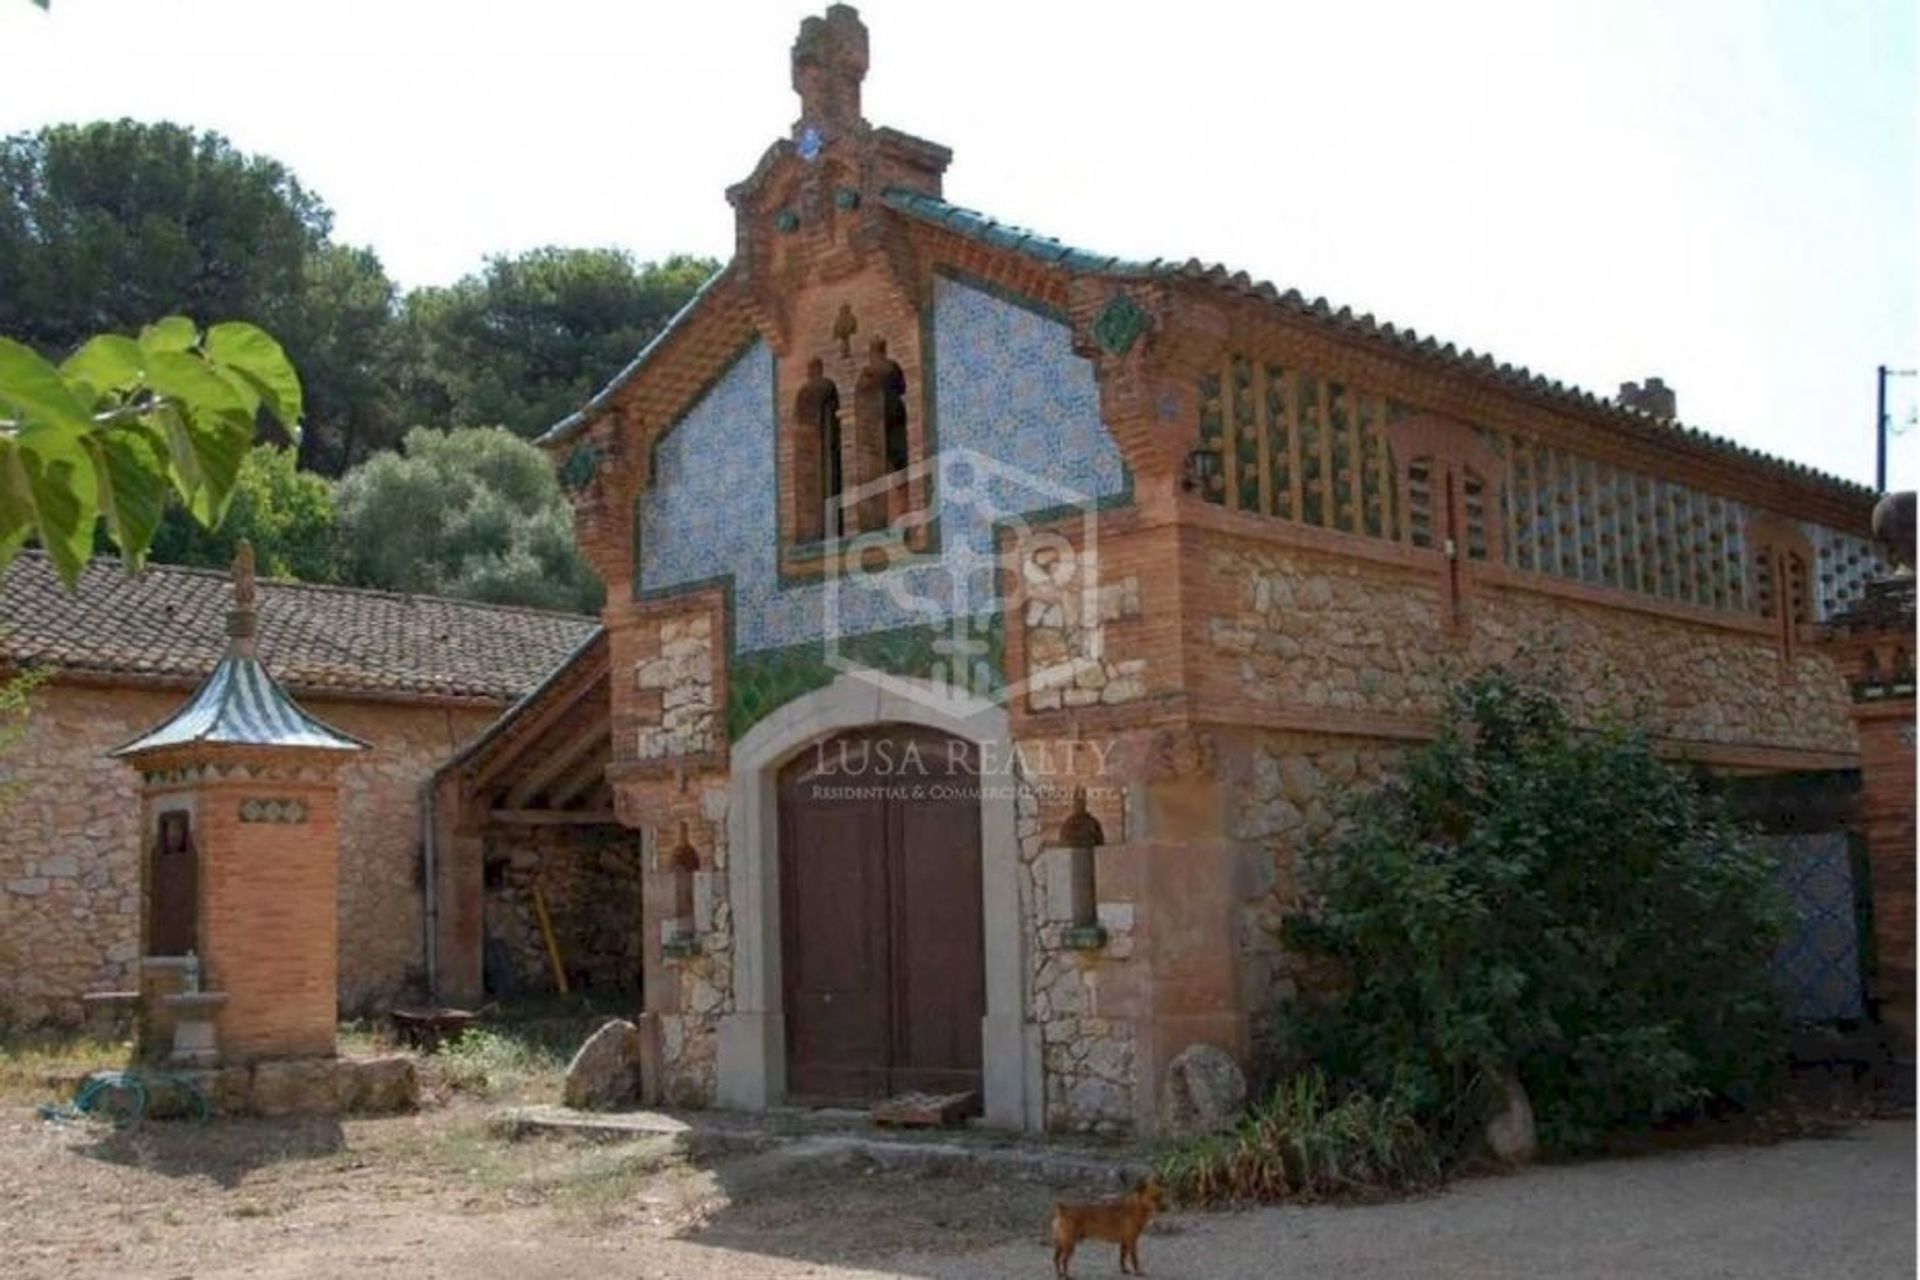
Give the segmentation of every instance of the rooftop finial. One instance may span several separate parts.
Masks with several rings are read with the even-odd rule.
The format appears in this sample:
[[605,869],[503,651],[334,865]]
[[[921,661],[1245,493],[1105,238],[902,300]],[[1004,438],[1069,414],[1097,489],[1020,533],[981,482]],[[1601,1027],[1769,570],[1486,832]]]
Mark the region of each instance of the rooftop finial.
[[232,653],[252,655],[257,633],[255,555],[249,539],[240,539],[232,565],[233,601],[227,621]]
[[853,6],[834,3],[824,15],[805,18],[792,51],[793,86],[802,98],[802,115],[795,136],[805,139],[810,132],[815,146],[843,135],[861,123],[860,86],[868,68],[868,32]]

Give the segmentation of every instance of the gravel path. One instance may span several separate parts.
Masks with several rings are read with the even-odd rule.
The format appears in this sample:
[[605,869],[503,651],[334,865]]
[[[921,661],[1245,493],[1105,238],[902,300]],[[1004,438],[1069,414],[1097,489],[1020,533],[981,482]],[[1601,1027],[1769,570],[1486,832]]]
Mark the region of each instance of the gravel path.
[[[1284,1280],[1293,1276],[1349,1280],[1578,1280],[1625,1277],[1762,1280],[1902,1280],[1915,1274],[1915,1133],[1911,1122],[1878,1122],[1833,1138],[1536,1169],[1518,1176],[1467,1182],[1431,1199],[1369,1208],[1274,1209],[1239,1215],[1186,1215],[1169,1221],[1170,1236],[1149,1236],[1141,1248],[1149,1275],[1188,1280]],[[1004,1247],[961,1261],[931,1260],[906,1272],[941,1280],[1045,1274],[1032,1248]],[[1078,1276],[1113,1275],[1113,1254],[1077,1257]]]
[[[332,1126],[239,1122],[200,1129],[171,1125],[122,1136],[58,1127],[0,1108],[0,1274],[31,1280],[90,1276],[151,1280],[273,1280],[341,1276],[382,1280],[718,1280],[1050,1277],[1045,1225],[1052,1190],[994,1169],[932,1174],[877,1168],[857,1160],[801,1161],[782,1151],[689,1168],[660,1143],[501,1142],[485,1135],[478,1108]],[[1857,1280],[1915,1274],[1914,1125],[1879,1121],[1830,1138],[1536,1169],[1516,1176],[1468,1181],[1425,1200],[1358,1208],[1286,1208],[1234,1214],[1178,1214],[1162,1220],[1141,1246],[1148,1273],[1164,1280],[1415,1280],[1577,1280],[1625,1277]],[[1117,1275],[1112,1247],[1087,1245],[1076,1260],[1077,1276]]]

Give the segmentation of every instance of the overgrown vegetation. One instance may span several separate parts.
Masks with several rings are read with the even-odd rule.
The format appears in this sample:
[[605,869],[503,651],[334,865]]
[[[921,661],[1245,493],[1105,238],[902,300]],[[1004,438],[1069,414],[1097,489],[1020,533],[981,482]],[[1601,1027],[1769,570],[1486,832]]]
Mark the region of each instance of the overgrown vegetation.
[[50,1030],[0,1033],[0,1103],[64,1102],[72,1097],[74,1082],[95,1070],[118,1069],[127,1063],[130,1045],[87,1036]]
[[533,1081],[550,1079],[565,1070],[566,1060],[555,1048],[531,1037],[485,1028],[474,1028],[438,1050],[431,1058],[444,1082],[456,1090],[489,1096],[515,1091]]
[[1157,1171],[1176,1198],[1191,1203],[1308,1202],[1324,1198],[1412,1189],[1434,1182],[1441,1168],[1428,1134],[1397,1096],[1378,1097],[1358,1089],[1335,1097],[1319,1070],[1308,1070],[1281,1083],[1264,1102],[1254,1105],[1233,1133],[1204,1138],[1163,1158]]
[[1783,1056],[1784,1016],[1769,968],[1789,917],[1769,859],[1681,769],[1656,757],[1646,732],[1624,721],[1581,729],[1552,692],[1496,671],[1459,684],[1437,739],[1406,756],[1396,782],[1352,807],[1341,832],[1307,857],[1301,870],[1310,909],[1288,923],[1287,940],[1337,974],[1333,995],[1298,1003],[1284,1019],[1299,1052],[1347,1090],[1364,1090],[1414,1118],[1444,1159],[1467,1153],[1483,1122],[1491,1077],[1511,1069],[1529,1094],[1544,1150],[1566,1154],[1594,1149],[1604,1137],[1710,1107],[1750,1108],[1768,1098]]

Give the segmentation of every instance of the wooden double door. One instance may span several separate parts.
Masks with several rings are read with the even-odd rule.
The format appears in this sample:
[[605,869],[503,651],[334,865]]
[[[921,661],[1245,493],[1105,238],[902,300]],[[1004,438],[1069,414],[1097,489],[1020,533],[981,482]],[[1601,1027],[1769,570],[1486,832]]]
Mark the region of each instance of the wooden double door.
[[800,1102],[861,1102],[911,1091],[948,1093],[980,1090],[982,1021],[985,1009],[978,760],[972,744],[927,729],[890,726],[850,733],[812,748],[782,772],[779,801],[783,987],[789,1096]]

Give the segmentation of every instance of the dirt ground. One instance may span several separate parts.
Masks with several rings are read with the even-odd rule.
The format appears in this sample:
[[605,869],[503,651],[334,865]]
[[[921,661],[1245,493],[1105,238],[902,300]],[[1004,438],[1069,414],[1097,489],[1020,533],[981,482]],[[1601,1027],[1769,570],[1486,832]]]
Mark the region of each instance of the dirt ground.
[[[43,1121],[24,1105],[0,1108],[0,1272],[19,1277],[458,1277],[463,1280],[599,1277],[752,1280],[762,1277],[989,1277],[1051,1274],[1042,1232],[1054,1189],[1003,1175],[883,1171],[853,1160],[797,1166],[780,1151],[689,1166],[659,1139],[607,1145],[549,1139],[506,1142],[487,1131],[488,1104],[461,1099],[417,1116],[347,1121],[147,1125],[127,1132]],[[1875,1122],[1834,1138],[1537,1169],[1514,1177],[1468,1181],[1439,1196],[1384,1206],[1172,1215],[1142,1245],[1150,1274],[1195,1277],[1801,1276],[1851,1278],[1914,1273],[1914,1148],[1911,1122]],[[1082,1276],[1114,1275],[1113,1251],[1087,1249],[1077,1264]]]

